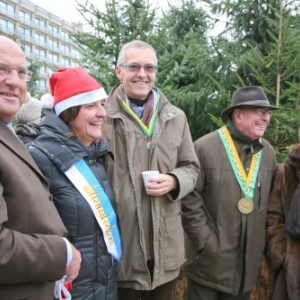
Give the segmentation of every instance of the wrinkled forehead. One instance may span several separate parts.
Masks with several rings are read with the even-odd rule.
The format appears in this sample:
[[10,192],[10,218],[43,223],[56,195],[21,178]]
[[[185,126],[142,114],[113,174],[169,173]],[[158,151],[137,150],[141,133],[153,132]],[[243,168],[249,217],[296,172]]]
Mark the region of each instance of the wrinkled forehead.
[[22,67],[26,68],[27,66],[26,58],[22,52],[21,53],[17,51],[2,51],[0,48],[0,64],[5,65],[7,65],[11,67]]

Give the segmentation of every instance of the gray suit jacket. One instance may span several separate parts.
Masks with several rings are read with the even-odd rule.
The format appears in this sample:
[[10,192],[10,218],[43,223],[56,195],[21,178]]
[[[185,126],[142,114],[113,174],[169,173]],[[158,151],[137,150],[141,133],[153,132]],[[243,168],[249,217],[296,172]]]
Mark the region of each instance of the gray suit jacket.
[[46,181],[24,145],[2,121],[0,121],[0,300],[24,299],[37,300],[53,300],[54,281],[63,277],[66,265],[67,253],[65,242],[61,237],[66,234],[66,230],[51,200]]

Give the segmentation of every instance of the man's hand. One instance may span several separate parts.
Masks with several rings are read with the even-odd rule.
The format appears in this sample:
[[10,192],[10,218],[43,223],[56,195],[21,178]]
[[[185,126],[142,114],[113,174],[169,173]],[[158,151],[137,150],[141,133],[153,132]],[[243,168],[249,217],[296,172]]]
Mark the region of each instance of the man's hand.
[[145,187],[147,194],[154,196],[160,196],[166,194],[172,190],[173,190],[177,188],[177,181],[176,177],[168,174],[158,174],[158,175],[149,179],[147,185],[146,183]]
[[82,259],[81,258],[81,253],[72,245],[71,244],[72,250],[72,260],[66,269],[65,273],[67,276],[65,283],[68,283],[73,281],[78,275],[80,268]]

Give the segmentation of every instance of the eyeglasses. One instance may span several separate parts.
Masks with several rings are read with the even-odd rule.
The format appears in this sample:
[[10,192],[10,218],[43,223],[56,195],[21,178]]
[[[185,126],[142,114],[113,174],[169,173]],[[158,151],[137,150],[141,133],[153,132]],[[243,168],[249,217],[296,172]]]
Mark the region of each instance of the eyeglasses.
[[0,63],[0,76],[8,75],[10,74],[12,70],[16,70],[19,78],[20,80],[29,81],[30,81],[33,75],[33,72],[27,70],[23,68],[10,68],[4,65],[1,65]]
[[254,111],[256,115],[261,116],[259,117],[266,115],[268,115],[270,118],[273,114],[273,111],[271,110],[267,110],[263,108],[248,108],[244,107],[246,108],[240,108],[241,110],[245,110]]
[[157,71],[158,70],[158,66],[153,65],[149,64],[142,66],[138,64],[120,64],[122,65],[118,65],[123,68],[127,68],[130,72],[134,73],[138,73],[141,69],[142,68],[143,68],[145,73],[153,73]]

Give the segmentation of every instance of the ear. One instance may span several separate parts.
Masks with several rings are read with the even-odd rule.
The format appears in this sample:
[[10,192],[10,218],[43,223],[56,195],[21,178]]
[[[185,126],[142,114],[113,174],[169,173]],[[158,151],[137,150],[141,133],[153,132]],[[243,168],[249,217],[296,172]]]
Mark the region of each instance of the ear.
[[232,114],[232,121],[235,122],[240,123],[241,121],[241,110],[237,108],[236,110],[235,108]]
[[116,72],[116,76],[120,79],[122,79],[122,75],[121,77],[122,73],[122,68],[121,68],[118,66],[116,66],[116,70],[115,70]]

